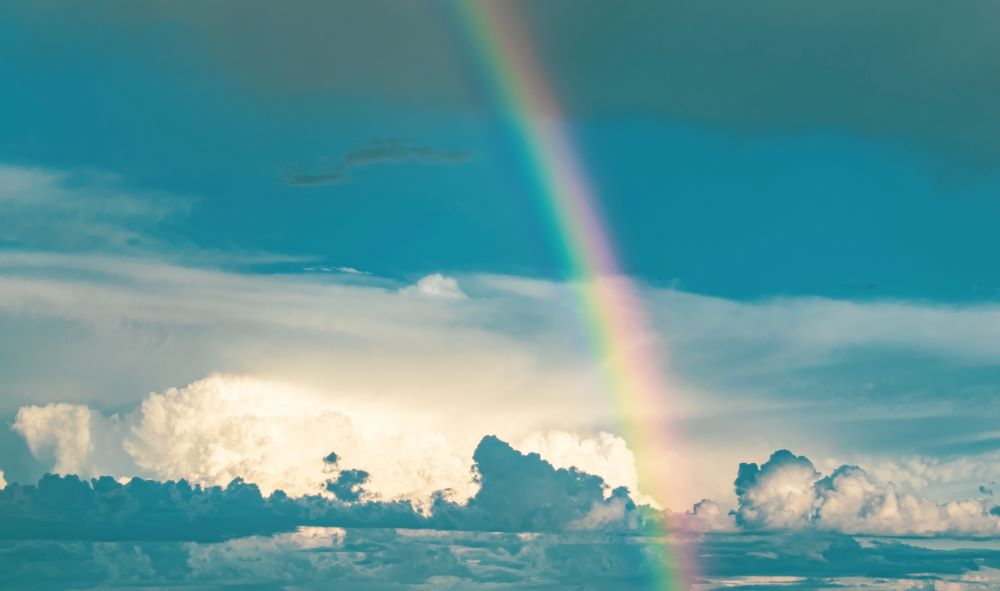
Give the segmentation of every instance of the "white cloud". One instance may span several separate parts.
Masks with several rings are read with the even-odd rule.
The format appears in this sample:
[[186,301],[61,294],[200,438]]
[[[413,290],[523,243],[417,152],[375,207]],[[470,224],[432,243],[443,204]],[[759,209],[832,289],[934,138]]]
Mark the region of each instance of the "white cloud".
[[7,483],[4,476],[5,476],[4,472],[1,468],[0,471],[0,490],[1,490],[6,487]]
[[751,529],[792,529],[812,527],[851,534],[884,535],[941,535],[1000,536],[1000,516],[992,513],[993,503],[986,500],[964,500],[940,503],[908,493],[899,492],[892,483],[880,482],[862,469],[854,466],[842,466],[827,476],[821,475],[807,458],[779,450],[759,468],[756,464],[742,464],[736,482],[739,504],[736,511],[737,523]]
[[362,275],[370,275],[373,273],[366,271],[360,270],[356,268],[348,266],[339,266],[334,268],[335,270],[345,274]]
[[[720,504],[710,499],[704,499],[693,505],[692,509],[684,514],[682,523],[691,531],[731,532],[737,530],[734,516],[722,508]],[[675,516],[676,519],[682,516]]]
[[456,453],[444,437],[407,426],[404,417],[366,416],[364,422],[337,410],[330,400],[288,385],[240,377],[216,375],[183,387],[149,395],[138,408],[124,416],[107,418],[85,406],[64,404],[25,407],[20,410],[13,428],[23,435],[36,456],[54,455],[53,471],[91,476],[106,474],[121,477],[137,475],[162,480],[186,479],[203,485],[226,485],[237,476],[259,485],[266,495],[278,488],[293,496],[320,493],[332,470],[323,460],[331,451],[337,453],[339,469],[363,468],[371,474],[366,490],[386,498],[402,498],[418,502],[427,501],[435,491],[449,489],[461,500],[475,493],[471,470],[471,454]]
[[[471,449],[461,450],[444,435],[415,428],[405,415],[379,410],[339,407],[334,397],[289,385],[241,376],[215,375],[188,385],[148,395],[138,407],[121,417],[106,417],[86,406],[61,403],[20,408],[14,426],[38,458],[51,458],[53,471],[91,477],[107,474],[122,478],[137,475],[160,480],[184,479],[204,485],[225,485],[237,477],[258,484],[266,495],[278,488],[293,496],[321,493],[326,480],[336,475],[324,459],[331,451],[338,456],[337,469],[362,469],[370,473],[365,491],[383,498],[426,502],[437,491],[450,490],[453,498],[461,501],[474,494]],[[637,484],[634,456],[622,438],[604,432],[592,439],[565,432],[544,432],[527,437],[521,449],[536,452],[557,467],[572,467],[603,477],[612,487],[627,486],[635,492]]]
[[448,300],[457,300],[466,299],[466,295],[461,289],[456,279],[439,274],[432,274],[419,279],[416,283],[401,290],[401,293]]
[[92,477],[104,474],[115,474],[130,470],[132,465],[119,446],[123,428],[117,416],[106,417],[85,406],[65,403],[55,403],[42,406],[28,406],[20,408],[12,428],[24,438],[31,451],[37,458],[53,458],[52,470],[58,473],[75,473],[85,477]]

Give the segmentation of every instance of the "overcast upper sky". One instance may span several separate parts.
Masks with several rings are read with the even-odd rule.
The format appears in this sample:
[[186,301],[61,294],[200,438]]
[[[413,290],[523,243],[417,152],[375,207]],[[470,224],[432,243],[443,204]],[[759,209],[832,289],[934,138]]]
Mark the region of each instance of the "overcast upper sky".
[[[436,499],[479,510],[524,484],[516,480],[491,489],[472,476],[491,464],[477,455],[489,435],[557,468],[577,468],[630,491],[558,520],[553,532],[640,527],[622,498],[684,514],[713,535],[806,528],[826,551],[840,543],[860,566],[890,551],[822,536],[997,536],[1000,516],[991,499],[1000,475],[1000,238],[1000,41],[997,2],[686,2],[513,1],[509,3],[559,109],[537,114],[562,125],[592,183],[601,219],[648,320],[652,340],[624,343],[629,351],[652,357],[669,390],[648,414],[671,437],[672,447],[657,460],[672,486],[657,492],[599,379],[603,361],[587,350],[571,277],[553,244],[544,206],[463,22],[451,2],[41,2],[0,2],[0,484],[28,485],[47,472],[225,486],[238,476],[268,495],[280,488],[294,499],[352,489],[354,470],[364,470],[357,493],[372,503],[412,502],[417,514],[376,526],[508,531],[482,517],[426,517]],[[989,553],[969,558],[971,567],[886,572],[905,589],[986,589],[997,580],[962,577],[1000,561]],[[392,566],[431,541],[378,539],[384,572],[318,564],[303,579],[259,578],[271,585],[305,584],[330,568],[370,582],[403,581]],[[730,558],[705,570],[708,578],[768,575],[826,581],[874,572],[827,572],[814,565],[769,569]],[[244,532],[280,540],[267,561],[314,543],[291,526],[342,527],[332,518]],[[647,571],[629,544],[603,556],[620,585]],[[467,565],[417,580],[500,581]],[[480,533],[451,542],[456,557],[477,544],[511,544]],[[107,560],[77,546],[74,560],[97,573]],[[796,542],[755,540],[760,552],[784,556]],[[959,579],[911,583],[913,572],[951,573]],[[536,582],[562,570],[559,564],[532,565]],[[557,543],[538,538],[530,550],[551,556]],[[160,584],[182,584],[157,566]],[[225,550],[233,569],[245,558]]]

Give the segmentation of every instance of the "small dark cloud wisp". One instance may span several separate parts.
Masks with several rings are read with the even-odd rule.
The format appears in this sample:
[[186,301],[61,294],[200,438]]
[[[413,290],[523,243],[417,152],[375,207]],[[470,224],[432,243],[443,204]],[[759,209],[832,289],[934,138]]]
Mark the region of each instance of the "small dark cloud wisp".
[[326,185],[348,180],[351,169],[372,164],[413,162],[432,165],[451,164],[463,162],[471,157],[471,153],[463,150],[446,150],[415,144],[402,140],[384,140],[374,142],[362,148],[346,154],[334,167],[323,170],[309,171],[294,169],[284,172],[283,182],[290,186],[304,187]]

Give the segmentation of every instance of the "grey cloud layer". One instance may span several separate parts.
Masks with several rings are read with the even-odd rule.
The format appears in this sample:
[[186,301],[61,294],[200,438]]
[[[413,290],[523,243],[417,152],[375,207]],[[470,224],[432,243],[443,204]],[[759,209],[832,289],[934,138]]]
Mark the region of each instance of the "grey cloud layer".
[[[730,6],[686,0],[616,4],[562,0],[542,3],[525,1],[512,3],[539,50],[539,60],[567,110],[575,114],[642,113],[689,120],[730,129],[766,133],[807,130],[827,130],[915,145],[947,160],[995,167],[1000,157],[1000,116],[993,107],[1000,99],[1000,81],[989,73],[1000,70],[1000,45],[992,25],[1000,15],[995,1],[976,0],[956,6],[929,0],[912,1],[811,3],[775,0]],[[92,35],[108,24],[136,34],[132,42],[143,44],[140,34],[150,22],[168,20],[185,28],[174,42],[212,63],[229,76],[261,93],[330,94],[362,100],[436,108],[478,107],[486,102],[479,81],[481,65],[469,62],[468,34],[448,1],[407,5],[377,0],[369,2],[304,2],[289,10],[263,1],[190,5],[171,2],[144,3],[142,10],[127,2],[105,2],[98,11],[63,3],[36,2],[19,9],[45,35],[53,19],[85,24]]]

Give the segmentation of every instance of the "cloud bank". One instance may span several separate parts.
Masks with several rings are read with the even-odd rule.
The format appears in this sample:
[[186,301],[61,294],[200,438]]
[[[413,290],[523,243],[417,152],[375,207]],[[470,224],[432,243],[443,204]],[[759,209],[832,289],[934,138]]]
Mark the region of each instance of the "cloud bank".
[[[402,499],[425,507],[438,497],[466,501],[480,488],[473,475],[471,450],[463,454],[444,436],[407,425],[404,417],[384,414],[375,417],[338,410],[335,400],[285,384],[240,376],[215,375],[182,387],[148,395],[137,408],[123,415],[106,416],[86,406],[62,403],[21,407],[13,425],[37,459],[51,461],[49,469],[58,474],[75,474],[87,478],[109,475],[119,478],[137,476],[159,480],[184,480],[200,486],[224,486],[238,478],[257,485],[266,496],[279,489],[293,497],[320,494],[329,478],[355,470],[365,471],[363,499]],[[559,468],[579,468],[608,478],[613,487],[637,485],[634,457],[622,439],[602,432],[595,440],[564,432],[553,432],[528,438],[518,447],[552,457]]]
[[[601,363],[579,348],[583,332],[570,298],[572,284],[493,275],[430,275],[411,284],[379,278],[318,274],[267,274],[216,270],[124,257],[5,251],[0,258],[0,328],[21,338],[0,359],[0,407],[10,421],[19,408],[59,401],[91,408],[88,421],[102,425],[99,432],[134,441],[131,450],[113,456],[98,435],[87,445],[106,450],[102,466],[132,461],[145,453],[140,434],[114,424],[108,408],[127,415],[151,388],[160,393],[218,371],[254,376],[321,395],[325,410],[347,415],[407,416],[407,431],[444,435],[466,466],[482,432],[495,432],[518,445],[531,434],[554,430],[592,435],[614,430],[613,410],[598,378]],[[669,389],[658,408],[642,409],[651,424],[684,424],[686,446],[663,454],[670,471],[687,475],[660,505],[681,509],[705,497],[734,502],[730,475],[716,468],[785,447],[797,447],[822,462],[862,463],[882,479],[940,490],[952,481],[971,481],[976,487],[1000,476],[989,456],[998,405],[989,388],[992,361],[1000,350],[1000,313],[994,304],[945,306],[893,301],[849,302],[814,297],[741,302],[640,285],[639,292],[660,342],[629,342],[668,368]],[[44,456],[59,450],[59,434],[32,437]],[[225,484],[227,459],[204,471],[219,476],[211,484]],[[86,423],[72,411],[59,416],[67,430]],[[292,489],[290,479],[275,473],[268,478]],[[607,473],[603,476],[633,488],[634,482]],[[177,478],[177,473],[150,472],[145,476]],[[99,475],[74,459],[82,475]],[[905,465],[889,466],[886,458],[906,458]],[[892,369],[872,368],[873,355]],[[949,397],[940,396],[941,380],[946,378]],[[85,445],[60,457],[88,453]],[[17,466],[5,465],[9,481]],[[142,429],[155,429],[151,418]]]
[[[472,497],[455,503],[445,491],[438,491],[424,511],[409,502],[374,498],[364,494],[369,483],[367,471],[342,469],[327,478],[325,490],[334,494],[322,495],[322,488],[295,499],[279,490],[264,496],[258,486],[236,477],[224,487],[192,485],[186,479],[161,481],[133,478],[124,483],[108,476],[84,480],[75,475],[46,475],[35,485],[10,484],[0,492],[0,515],[5,526],[0,536],[9,539],[36,538],[104,540],[187,540],[208,541],[293,530],[300,526],[362,527],[525,532],[568,531],[641,531],[657,514],[637,507],[624,487],[611,490],[601,478],[575,470],[555,468],[535,454],[521,454],[494,436],[486,436],[477,446],[471,471],[479,487]],[[339,464],[336,454],[328,454],[326,464]]]
[[[70,581],[88,581],[92,586],[251,583],[266,588],[321,588],[332,580],[381,588],[475,588],[522,589],[528,581],[543,588],[647,589],[666,556],[692,555],[700,566],[699,589],[813,589],[830,587],[877,591],[987,591],[1000,582],[1000,551],[985,546],[940,550],[884,539],[859,540],[836,531],[828,516],[865,514],[849,504],[858,483],[838,480],[853,469],[845,468],[823,479],[805,458],[780,450],[761,466],[742,464],[736,483],[742,500],[735,517],[741,528],[727,533],[680,530],[664,540],[651,525],[663,518],[659,512],[636,505],[625,488],[611,490],[600,478],[572,469],[557,469],[533,453],[523,454],[490,435],[475,449],[475,472],[481,487],[466,504],[437,497],[429,512],[418,511],[411,503],[315,495],[293,498],[280,492],[264,497],[257,486],[238,479],[223,487],[203,487],[183,481],[160,482],[136,478],[123,483],[108,477],[89,480],[48,475],[34,485],[11,484],[0,491],[0,584],[45,589],[65,588]],[[806,515],[808,485],[826,495],[815,518]],[[706,500],[693,513],[718,517],[718,506]],[[352,487],[364,488],[364,474],[354,470]],[[341,485],[343,471],[327,483]],[[948,527],[946,533],[969,533]]]
[[[13,426],[38,459],[50,459],[53,472],[91,478],[108,475],[121,479],[138,476],[152,481],[181,482],[215,491],[237,480],[252,487],[257,498],[278,494],[281,499],[313,499],[365,504],[369,507],[406,507],[429,527],[526,531],[618,528],[631,531],[642,528],[640,506],[653,503],[639,492],[634,456],[622,439],[604,432],[593,439],[555,430],[526,436],[517,451],[493,436],[481,440],[471,456],[462,455],[445,437],[398,423],[394,416],[364,417],[338,411],[321,397],[277,383],[220,375],[148,396],[138,408],[124,415],[105,416],[87,407],[63,403],[22,407]],[[823,476],[809,459],[781,449],[762,464],[740,463],[735,485],[736,507],[730,513],[717,501],[703,500],[677,519],[677,525],[697,531],[737,531],[812,530],[864,535],[1000,537],[1000,513],[991,497],[937,503],[879,479],[859,467],[844,465]],[[298,520],[287,524],[343,526],[342,522]]]

